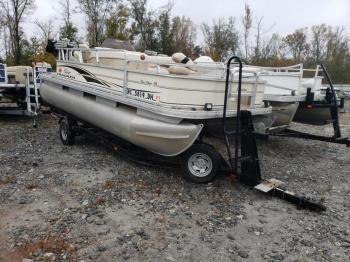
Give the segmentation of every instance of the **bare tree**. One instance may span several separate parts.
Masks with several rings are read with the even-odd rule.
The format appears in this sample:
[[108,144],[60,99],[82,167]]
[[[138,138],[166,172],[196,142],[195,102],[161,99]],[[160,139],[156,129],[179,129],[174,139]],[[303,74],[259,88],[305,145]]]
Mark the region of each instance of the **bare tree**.
[[345,27],[332,27],[328,27],[325,61],[328,71],[332,76],[335,82],[342,83],[346,83],[350,82],[349,67],[350,69],[350,52],[349,39],[345,36]]
[[74,25],[71,18],[74,11],[75,7],[72,2],[72,0],[61,0],[59,3],[61,7],[61,16],[62,14],[64,24],[60,28],[60,38],[63,39],[68,39],[71,41],[76,41],[77,35],[78,30]]
[[59,5],[60,3],[61,9],[61,14],[64,18],[64,21],[66,24],[71,23],[71,19],[73,10],[72,0],[60,0]]
[[158,22],[155,16],[155,12],[151,10],[148,10],[147,5],[147,0],[129,0],[131,16],[133,20],[132,27],[133,33],[135,36],[139,36],[138,49],[143,50],[148,49],[152,50],[156,50],[158,46],[156,35],[157,31]]
[[242,22],[244,29],[244,33],[243,31],[244,37],[244,42],[245,54],[245,58],[248,59],[249,53],[248,53],[249,51],[248,40],[250,32],[252,25],[252,12],[249,6],[249,5],[246,4],[245,7],[245,14],[242,18]]
[[164,6],[160,8],[160,13],[158,19],[158,31],[159,47],[159,51],[165,54],[171,55],[174,51],[174,41],[173,43],[172,38],[171,17],[171,12],[173,8],[174,4],[175,3],[171,1],[167,1],[169,2]]
[[127,6],[121,3],[117,6],[116,10],[111,10],[110,13],[109,17],[106,21],[106,36],[109,38],[113,38],[123,40],[129,40],[131,37],[131,31],[129,27],[128,28],[128,23],[130,18],[130,14],[129,10]]
[[189,18],[183,16],[183,17],[176,16],[173,19],[171,28],[170,39],[173,45],[173,52],[178,52],[180,51],[184,53],[188,56],[192,56],[192,49],[194,48],[194,44],[196,37],[197,33],[197,29],[193,21]]
[[281,51],[281,39],[279,35],[275,33],[268,39],[263,41],[261,47],[260,58],[263,60],[273,59],[277,59],[280,58],[281,54],[280,49]]
[[3,43],[2,47],[4,48],[0,49],[0,56],[5,55],[3,56],[8,57],[10,53],[9,44],[9,42],[8,29],[5,23],[4,16],[1,15],[1,11],[0,14],[0,39],[1,39]]
[[263,17],[261,17],[261,18],[257,20],[257,24],[256,31],[257,29],[256,40],[256,45],[254,49],[254,55],[255,59],[259,59],[260,58],[261,48],[261,40],[263,24],[262,25]]
[[39,30],[41,37],[41,42],[43,47],[45,47],[47,45],[48,39],[50,39],[54,38],[55,33],[56,35],[54,24],[54,20],[52,19],[48,19],[50,20],[42,21],[38,21],[40,20],[35,21],[35,24],[36,26]]
[[264,40],[264,36],[271,31],[275,24],[272,24],[269,28],[265,29],[264,30],[264,26],[263,21],[264,17],[254,19],[256,20],[256,26],[253,28],[256,29],[255,42],[254,52],[254,56],[252,59],[256,61],[260,59],[262,55],[262,52],[265,51],[266,53],[266,47],[268,50],[270,42],[274,38],[269,39],[269,41]]
[[10,35],[11,52],[14,58],[14,64],[20,64],[22,55],[22,48],[21,41],[23,38],[23,33],[21,25],[27,15],[33,10],[34,6],[34,0],[0,0],[0,9],[2,12],[2,17]]
[[78,0],[80,7],[80,9],[86,16],[88,28],[88,41],[91,46],[97,46],[101,44],[103,40],[104,36],[106,18],[109,12],[113,7],[117,0]]
[[321,25],[312,26],[311,31],[312,35],[311,44],[311,51],[314,59],[316,63],[317,63],[321,62],[324,58],[326,52],[327,36],[328,31],[326,26],[325,24],[321,24]]
[[341,52],[343,51],[345,45],[347,45],[347,40],[345,37],[345,31],[344,27],[337,27],[333,28],[329,26],[328,28],[327,39],[326,54],[326,58],[327,60],[331,60]]
[[222,60],[230,53],[235,53],[238,48],[238,33],[235,27],[235,21],[233,17],[230,17],[228,21],[224,18],[220,18],[216,21],[213,22],[213,26],[209,26],[208,24],[204,23],[202,25],[202,29],[204,36],[206,46],[207,50],[206,52],[215,60]]
[[285,44],[287,49],[292,56],[294,60],[300,61],[301,63],[308,54],[310,47],[310,46],[307,41],[307,39],[306,28],[302,28],[297,30],[292,34],[287,35],[283,40]]

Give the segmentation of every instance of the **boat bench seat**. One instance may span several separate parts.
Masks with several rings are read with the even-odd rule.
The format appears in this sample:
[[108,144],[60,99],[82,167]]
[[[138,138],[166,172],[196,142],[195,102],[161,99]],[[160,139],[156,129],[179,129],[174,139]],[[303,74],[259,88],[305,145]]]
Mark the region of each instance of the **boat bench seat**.
[[[186,67],[175,66],[182,63],[175,63],[172,57],[164,56],[150,56],[142,53],[130,51],[126,52],[127,53],[104,50],[101,50],[96,56],[96,52],[82,51],[83,61],[88,63],[97,64],[122,68],[124,67],[124,60],[126,56],[129,61],[128,65],[128,69],[135,70],[160,72],[158,73],[162,74],[187,75],[195,73],[196,72]],[[158,64],[160,67],[156,68]],[[97,57],[98,55],[98,63],[97,61]],[[174,63],[174,66],[170,65]],[[164,66],[161,65],[164,63]]]

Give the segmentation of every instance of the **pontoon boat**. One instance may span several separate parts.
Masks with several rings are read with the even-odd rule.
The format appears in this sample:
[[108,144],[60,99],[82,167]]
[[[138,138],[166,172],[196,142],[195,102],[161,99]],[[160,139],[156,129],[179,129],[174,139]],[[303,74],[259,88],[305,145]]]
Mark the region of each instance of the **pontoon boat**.
[[[300,103],[297,112],[293,121],[302,123],[306,124],[319,125],[325,125],[333,122],[334,118],[331,113],[331,106],[334,96],[329,85],[325,89],[322,83],[324,78],[321,74],[325,73],[321,66],[317,66],[316,70],[310,69],[304,69],[304,72],[310,72],[314,74],[314,76],[310,78],[302,78],[301,83],[302,92],[306,95],[306,99]],[[341,106],[341,99],[338,97],[336,97],[336,102],[338,106]]]
[[[58,50],[57,73],[42,74],[41,93],[42,99],[53,107],[139,146],[161,155],[168,156],[173,156],[181,154],[191,146],[201,134],[203,129],[215,126],[223,116],[226,68],[220,63],[208,66],[189,63],[189,59],[182,59],[181,63],[176,62],[181,55],[177,54],[172,57],[162,56],[153,56],[138,52],[106,48],[89,49],[84,47],[70,46],[66,43],[55,44]],[[242,86],[242,108],[250,111],[257,127],[264,131],[271,126],[271,107],[265,105],[264,100],[265,83],[256,74],[244,79]],[[229,99],[227,107],[227,117],[236,117],[238,72],[237,68],[230,71],[233,79],[230,83]]]
[[[330,101],[333,97],[330,93],[330,87],[326,92],[322,86],[323,76],[319,76],[322,71],[320,65],[315,69],[305,69],[302,64],[286,67],[270,67],[244,66],[249,69],[258,70],[260,78],[267,81],[264,99],[273,107],[273,113],[275,120],[273,125],[275,128],[288,127],[292,121],[316,125],[323,125],[332,122],[332,118],[329,105]],[[306,77],[306,73],[313,74],[313,77]],[[337,103],[340,104],[340,98]]]

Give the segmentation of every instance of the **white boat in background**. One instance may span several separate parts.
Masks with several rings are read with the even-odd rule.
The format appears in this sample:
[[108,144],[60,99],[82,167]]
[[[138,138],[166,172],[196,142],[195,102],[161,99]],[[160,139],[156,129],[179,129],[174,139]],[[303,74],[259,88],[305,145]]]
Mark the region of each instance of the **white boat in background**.
[[302,93],[300,82],[301,80],[301,71],[302,65],[298,65],[289,67],[263,67],[247,65],[244,67],[250,70],[256,70],[258,73],[260,78],[266,81],[266,85],[264,97],[265,102],[272,106],[274,121],[273,126],[270,130],[275,132],[284,130],[289,127],[297,111],[300,102],[306,99],[306,95]]
[[[301,88],[302,94],[305,94],[306,96],[305,100],[301,101],[293,121],[302,123],[306,124],[317,125],[325,125],[329,124],[333,122],[335,116],[332,116],[331,109],[332,101],[335,95],[336,102],[339,108],[341,105],[341,101],[335,92],[334,96],[330,87],[324,88],[323,83],[325,77],[322,75],[325,73],[319,64],[315,69],[303,69],[303,77],[301,80]],[[304,77],[308,72],[313,77]]]
[[[223,132],[215,126],[223,116],[226,68],[222,63],[214,63],[209,66],[194,63],[181,54],[176,54],[172,57],[162,56],[153,56],[138,52],[106,48],[89,49],[85,47],[71,47],[66,43],[60,43],[56,46],[58,50],[57,72],[53,73],[41,74],[41,95],[44,101],[54,107],[126,140],[134,144],[161,155],[168,156],[178,155],[187,150],[195,141],[203,130],[215,127],[218,133]],[[241,105],[243,110],[251,111],[256,126],[261,128],[264,133],[272,124],[271,115],[272,109],[264,103],[265,81],[260,80],[257,73],[245,78],[242,85]],[[232,69],[227,112],[227,117],[236,118],[238,75],[238,69]]]
[[[267,81],[264,98],[273,108],[273,114],[275,118],[272,130],[277,129],[277,131],[282,130],[288,127],[292,121],[299,122],[306,124],[320,125],[329,124],[332,120],[331,111],[328,105],[330,104],[329,97],[322,86],[323,79],[321,67],[319,66],[315,69],[305,69],[302,64],[286,67],[272,67],[246,66],[247,69],[254,70],[258,70],[260,78]],[[305,76],[309,73],[309,77]]]
[[[290,67],[263,67],[247,65],[244,65],[243,71],[243,75],[246,80],[253,76],[257,76],[262,80],[266,81],[266,84],[263,101],[272,107],[273,125],[265,132],[270,132],[273,130],[274,132],[281,131],[289,127],[299,106],[299,102],[305,100],[306,95],[301,95],[300,81],[301,77],[300,69],[303,65],[298,65]],[[203,56],[193,61],[197,64],[215,67],[219,63],[215,63],[210,57]],[[222,62],[221,65],[224,69],[225,66]]]
[[40,96],[38,88],[39,78],[39,74],[51,70],[51,65],[44,62],[35,64],[33,67],[27,66],[7,66],[4,64],[0,64],[0,115],[18,115],[37,116],[40,105]]

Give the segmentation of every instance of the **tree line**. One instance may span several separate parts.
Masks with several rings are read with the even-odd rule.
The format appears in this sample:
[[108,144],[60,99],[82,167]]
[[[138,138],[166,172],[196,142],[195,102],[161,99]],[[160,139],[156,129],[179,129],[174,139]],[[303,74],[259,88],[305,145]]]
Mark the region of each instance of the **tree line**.
[[[201,55],[209,55],[216,61],[225,61],[229,55],[233,54],[243,57],[247,63],[264,66],[286,66],[304,62],[305,67],[314,67],[320,63],[325,63],[336,83],[350,83],[350,41],[345,33],[345,28],[328,26],[324,24],[315,25],[310,28],[300,28],[289,34],[283,36],[273,32],[273,25],[265,26],[264,17],[256,17],[253,10],[247,4],[240,17],[219,17],[210,23],[204,22],[199,25],[195,24],[189,17],[173,14],[174,2],[170,1],[164,6],[153,9],[149,7],[148,0],[60,0],[60,27],[56,29],[53,19],[34,22],[38,33],[32,36],[26,36],[23,27],[35,10],[35,0],[0,0],[0,18],[1,52],[2,58],[8,65],[29,64],[33,61],[47,61],[51,63],[56,62],[50,54],[45,53],[45,46],[49,38],[67,39],[80,42],[88,42],[91,47],[100,46],[107,37],[131,41],[139,51],[150,50],[164,54],[171,55],[176,52],[182,52],[191,58],[195,58]],[[78,25],[74,24],[72,17],[77,13],[82,13],[85,18],[87,32],[85,38],[80,39]],[[202,32],[202,43],[198,45],[198,32]]]

